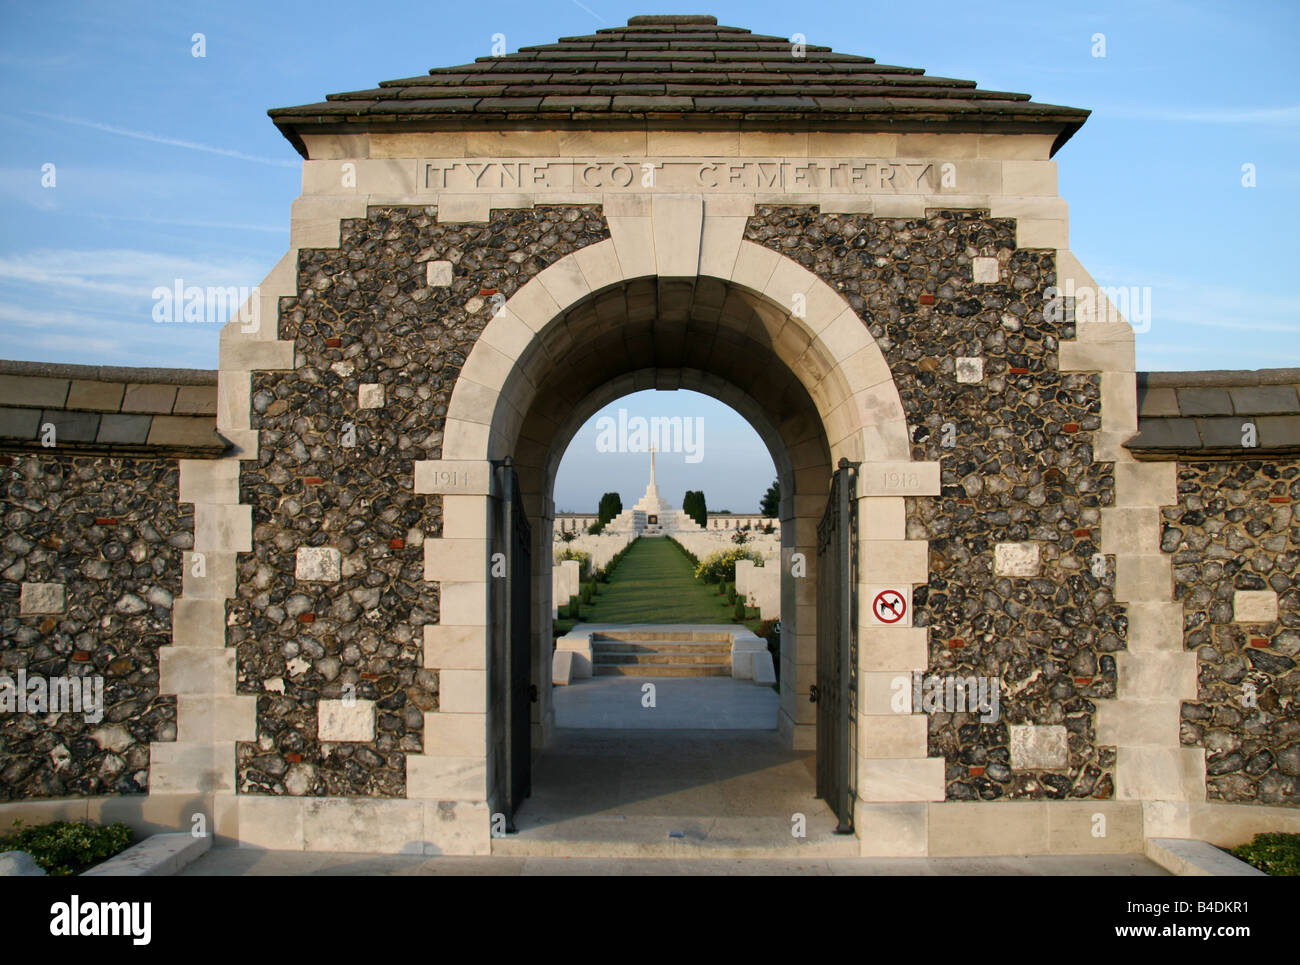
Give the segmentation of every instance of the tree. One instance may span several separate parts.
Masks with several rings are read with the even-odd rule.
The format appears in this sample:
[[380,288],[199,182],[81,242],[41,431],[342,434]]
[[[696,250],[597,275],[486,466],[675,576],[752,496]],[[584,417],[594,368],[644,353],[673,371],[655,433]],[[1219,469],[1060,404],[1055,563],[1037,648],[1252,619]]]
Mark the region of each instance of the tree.
[[705,498],[703,491],[687,491],[683,500],[682,510],[701,527],[706,527],[708,514]]
[[598,517],[601,528],[621,513],[623,508],[620,495],[616,492],[608,492],[601,497],[598,509]]
[[760,505],[760,511],[763,516],[769,518],[779,517],[781,496],[779,480],[774,480],[762,498]]

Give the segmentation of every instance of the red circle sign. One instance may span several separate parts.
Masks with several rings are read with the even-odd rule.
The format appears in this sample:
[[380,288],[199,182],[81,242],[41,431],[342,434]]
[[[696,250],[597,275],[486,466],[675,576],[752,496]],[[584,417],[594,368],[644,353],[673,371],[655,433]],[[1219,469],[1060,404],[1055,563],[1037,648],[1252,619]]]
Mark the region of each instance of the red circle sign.
[[876,594],[872,604],[873,612],[877,620],[889,624],[897,623],[905,617],[907,610],[907,604],[903,595],[896,590],[884,590]]

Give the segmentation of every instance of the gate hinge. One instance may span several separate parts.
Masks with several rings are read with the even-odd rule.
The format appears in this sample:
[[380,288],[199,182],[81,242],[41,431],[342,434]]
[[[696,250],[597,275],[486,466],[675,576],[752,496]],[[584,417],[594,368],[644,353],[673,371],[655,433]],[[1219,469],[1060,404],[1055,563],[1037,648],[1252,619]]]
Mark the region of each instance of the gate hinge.
[[539,700],[539,694],[537,685],[533,684],[529,684],[529,699],[530,703],[537,703]]
[[816,703],[818,698],[818,688],[816,684],[810,686],[809,701],[812,703]]

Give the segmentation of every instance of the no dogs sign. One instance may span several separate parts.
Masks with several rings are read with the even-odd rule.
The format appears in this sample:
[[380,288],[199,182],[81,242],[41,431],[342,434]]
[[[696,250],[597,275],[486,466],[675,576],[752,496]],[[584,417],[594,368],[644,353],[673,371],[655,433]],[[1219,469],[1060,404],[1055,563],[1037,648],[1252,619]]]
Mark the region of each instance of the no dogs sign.
[[876,622],[888,625],[894,625],[903,622],[907,614],[908,606],[906,597],[900,589],[882,589],[875,593],[872,599],[871,606],[872,615]]

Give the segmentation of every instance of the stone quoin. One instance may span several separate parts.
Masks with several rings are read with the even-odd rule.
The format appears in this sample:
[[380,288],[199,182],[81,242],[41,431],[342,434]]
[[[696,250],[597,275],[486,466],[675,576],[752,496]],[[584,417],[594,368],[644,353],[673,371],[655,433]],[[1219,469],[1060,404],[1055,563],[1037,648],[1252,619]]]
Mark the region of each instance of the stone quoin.
[[[818,620],[818,528],[840,460],[856,464],[856,703],[839,718],[853,750],[856,841],[862,855],[1134,852],[1150,837],[1195,837],[1235,845],[1257,830],[1300,829],[1300,519],[1300,372],[1136,373],[1133,327],[1115,311],[1096,322],[1053,307],[1057,291],[1101,291],[1072,251],[1055,158],[1089,114],[808,45],[688,16],[650,18],[270,113],[304,163],[287,252],[222,331],[218,373],[0,362],[0,598],[4,673],[104,677],[104,721],[0,714],[0,815],[80,812],[145,828],[188,829],[197,810],[220,838],[266,849],[490,854],[509,752],[544,746],[553,735],[552,498],[558,464],[575,432],[600,408],[639,389],[689,389],[719,398],[748,419],[771,452],[780,482],[780,734],[789,747],[817,751]],[[523,596],[506,600],[489,562],[511,542],[501,515],[515,498],[533,534]],[[523,744],[501,684],[505,612],[525,637],[532,701]],[[992,682],[998,712],[956,701],[912,707],[913,679]],[[904,620],[872,619],[869,601],[889,589],[906,603]]]

